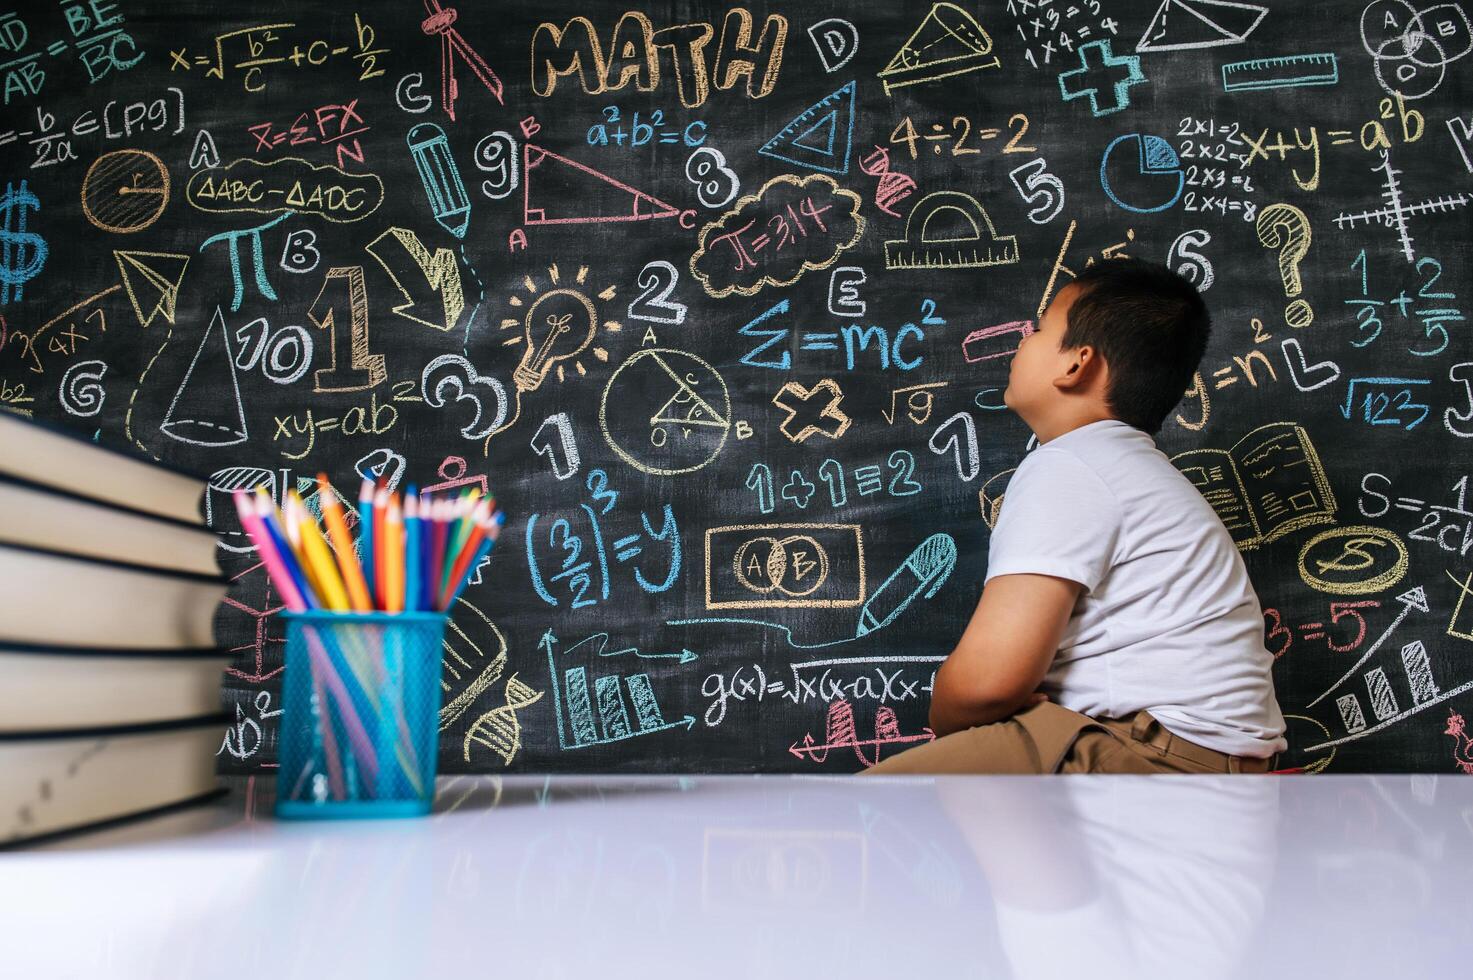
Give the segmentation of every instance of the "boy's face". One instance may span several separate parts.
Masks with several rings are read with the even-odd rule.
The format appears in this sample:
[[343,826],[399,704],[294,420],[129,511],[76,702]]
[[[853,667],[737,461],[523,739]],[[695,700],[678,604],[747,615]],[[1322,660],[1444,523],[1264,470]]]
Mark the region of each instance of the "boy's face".
[[1066,372],[1073,358],[1059,347],[1067,329],[1067,316],[1078,289],[1071,283],[1060,290],[1045,311],[1034,332],[1022,340],[1010,364],[1009,382],[1004,394],[1004,403],[1027,422],[1040,417],[1057,395],[1053,380]]

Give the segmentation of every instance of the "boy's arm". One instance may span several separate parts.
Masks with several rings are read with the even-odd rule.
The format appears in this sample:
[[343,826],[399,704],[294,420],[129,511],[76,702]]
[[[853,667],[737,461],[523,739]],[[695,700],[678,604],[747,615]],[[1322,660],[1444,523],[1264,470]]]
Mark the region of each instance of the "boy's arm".
[[957,645],[935,676],[930,709],[930,725],[938,737],[1007,718],[1021,708],[1043,698],[1033,693],[1047,673],[1081,590],[1080,582],[1041,574],[1003,574],[988,582],[972,617]]

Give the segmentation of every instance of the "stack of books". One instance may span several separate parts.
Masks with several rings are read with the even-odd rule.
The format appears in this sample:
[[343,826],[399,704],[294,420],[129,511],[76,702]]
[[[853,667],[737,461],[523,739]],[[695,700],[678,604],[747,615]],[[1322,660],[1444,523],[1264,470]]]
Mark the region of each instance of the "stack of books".
[[213,616],[229,585],[215,561],[217,539],[200,518],[205,480],[0,410],[0,848],[173,810],[220,795],[214,760],[228,716],[221,711],[221,675],[231,656],[213,643]]

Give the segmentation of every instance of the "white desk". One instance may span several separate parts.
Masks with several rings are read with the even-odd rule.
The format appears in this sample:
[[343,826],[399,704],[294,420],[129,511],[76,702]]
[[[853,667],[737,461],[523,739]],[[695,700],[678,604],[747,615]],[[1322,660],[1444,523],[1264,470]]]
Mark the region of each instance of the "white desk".
[[803,977],[807,979],[1001,977],[1335,978],[1463,976],[1473,960],[1473,779],[1452,776],[978,777],[869,779],[788,777],[442,778],[436,812],[424,820],[286,824],[269,819],[270,779],[241,784],[227,803],[137,828],[0,857],[0,960],[5,977],[172,978],[599,978]]

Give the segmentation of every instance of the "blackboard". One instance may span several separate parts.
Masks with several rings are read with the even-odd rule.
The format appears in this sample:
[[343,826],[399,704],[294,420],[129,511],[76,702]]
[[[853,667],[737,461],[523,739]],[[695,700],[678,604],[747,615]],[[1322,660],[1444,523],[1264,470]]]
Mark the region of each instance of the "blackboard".
[[1468,437],[1473,435],[1473,372],[1466,317],[1473,148],[1468,19],[1460,4],[1086,0],[763,6],[264,2],[240,9],[127,0],[67,0],[0,15],[0,402],[211,476],[206,509],[233,584],[217,630],[239,658],[226,683],[236,720],[222,736],[221,768],[252,772],[272,766],[284,633],[262,572],[223,505],[231,488],[265,482],[277,495],[324,470],[350,496],[364,471],[423,488],[485,484],[509,513],[508,531],[456,608],[447,640],[441,764],[444,771],[848,771],[925,739],[929,684],[980,595],[991,519],[1031,435],[1000,403],[1011,352],[1056,292],[1089,263],[1130,255],[1172,264],[1204,289],[1215,331],[1197,379],[1157,441],[1211,498],[1239,542],[1261,599],[1295,766],[1321,770],[1473,770],[1462,719],[1473,699]]

